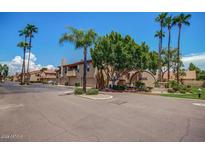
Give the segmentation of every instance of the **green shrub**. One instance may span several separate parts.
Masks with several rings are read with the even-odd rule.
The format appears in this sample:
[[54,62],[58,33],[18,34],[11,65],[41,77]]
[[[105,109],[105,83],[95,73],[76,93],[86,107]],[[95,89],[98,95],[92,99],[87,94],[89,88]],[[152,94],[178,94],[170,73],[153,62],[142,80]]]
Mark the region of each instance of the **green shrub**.
[[121,85],[113,85],[113,89],[116,90],[123,90],[127,89],[127,86]]
[[75,87],[79,87],[80,85],[80,83],[78,81],[76,84],[75,82]]
[[168,93],[175,93],[174,89],[170,88],[166,91],[168,91]]
[[82,88],[75,88],[74,93],[76,95],[82,95],[84,92]]
[[180,89],[179,92],[183,94],[187,93],[186,92],[186,90],[182,89]]
[[145,83],[141,82],[142,81],[137,81],[135,84],[136,88],[141,89],[145,88]]
[[187,90],[186,91],[190,93],[192,93],[192,89],[191,88],[187,88]]
[[176,82],[178,81],[173,80],[168,82],[170,83],[169,84],[171,88],[179,86],[180,85]]
[[173,86],[172,87],[172,88],[175,92],[180,90],[180,86],[179,85],[175,85]]
[[191,85],[187,85],[187,88],[191,88]]
[[170,83],[165,83],[165,88],[169,88]]
[[89,89],[86,91],[86,95],[96,95],[100,92],[99,91],[98,89],[92,88],[93,89]]

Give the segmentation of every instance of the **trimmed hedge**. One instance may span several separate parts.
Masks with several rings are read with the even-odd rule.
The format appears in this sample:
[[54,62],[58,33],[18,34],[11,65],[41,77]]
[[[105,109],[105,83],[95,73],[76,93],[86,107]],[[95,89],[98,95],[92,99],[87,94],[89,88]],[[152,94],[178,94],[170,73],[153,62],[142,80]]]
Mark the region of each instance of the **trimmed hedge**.
[[113,85],[112,89],[116,90],[120,90],[125,91],[123,90],[127,89],[127,86],[117,85]]
[[74,93],[76,95],[82,95],[84,92],[82,88],[75,88]]
[[96,95],[100,92],[99,91],[98,89],[92,88],[93,89],[89,89],[86,91],[86,95]]
[[80,86],[80,82],[76,82],[78,83],[75,83],[75,87],[79,87]]

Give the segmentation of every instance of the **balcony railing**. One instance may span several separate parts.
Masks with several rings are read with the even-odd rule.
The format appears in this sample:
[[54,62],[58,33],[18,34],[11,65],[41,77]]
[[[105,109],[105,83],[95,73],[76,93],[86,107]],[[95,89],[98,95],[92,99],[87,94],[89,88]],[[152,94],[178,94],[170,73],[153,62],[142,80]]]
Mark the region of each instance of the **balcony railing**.
[[70,70],[72,71],[68,71],[66,74],[66,76],[71,77],[75,77],[76,75],[76,70]]

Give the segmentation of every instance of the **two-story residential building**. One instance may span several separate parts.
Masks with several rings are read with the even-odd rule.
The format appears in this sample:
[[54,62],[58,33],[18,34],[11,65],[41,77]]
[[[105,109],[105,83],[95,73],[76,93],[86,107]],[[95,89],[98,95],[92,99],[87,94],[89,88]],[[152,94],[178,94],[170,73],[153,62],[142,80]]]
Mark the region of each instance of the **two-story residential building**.
[[[82,61],[70,64],[66,64],[65,60],[62,60],[61,65],[58,70],[57,73],[57,83],[59,84],[73,86],[78,83],[79,83],[81,87],[83,84],[83,66],[84,62]],[[136,70],[133,70],[122,76],[116,83],[116,84],[121,85],[134,86],[136,82],[140,80],[140,81],[145,83],[145,85],[153,88],[157,80],[157,74],[154,75],[154,74],[148,71],[140,72]],[[97,69],[93,67],[92,60],[88,60],[87,63],[87,86],[90,87],[96,87],[96,83],[97,83],[96,77]],[[196,72],[194,71],[186,71],[186,75],[182,77],[182,80],[196,80]],[[171,80],[175,79],[174,74],[175,73],[171,72]],[[167,79],[167,75],[166,72],[163,78],[165,80]],[[108,83],[111,84],[111,82]]]
[[30,82],[46,82],[51,81],[55,82],[56,80],[56,71],[54,70],[36,70],[34,71],[33,71],[29,73],[30,75]]
[[[81,87],[83,84],[83,69],[84,63],[85,62],[81,61],[75,63],[69,64],[65,64],[65,61],[62,60],[61,65],[58,70],[57,73],[57,83],[59,84],[73,86],[76,84],[80,84]],[[92,60],[88,60],[87,63],[87,77],[86,75],[87,81],[87,86],[90,87],[95,87],[96,85],[95,73],[96,69],[94,68],[92,64]]]

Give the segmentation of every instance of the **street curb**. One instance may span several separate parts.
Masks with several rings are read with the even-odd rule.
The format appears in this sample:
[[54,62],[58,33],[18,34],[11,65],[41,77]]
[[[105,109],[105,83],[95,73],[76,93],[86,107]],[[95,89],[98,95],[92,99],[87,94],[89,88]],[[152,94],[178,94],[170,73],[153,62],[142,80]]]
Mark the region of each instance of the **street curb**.
[[100,97],[102,98],[93,98],[88,95],[77,95],[83,98],[85,98],[93,100],[105,100],[112,99],[114,97],[110,95],[107,95],[110,97],[104,98]]

